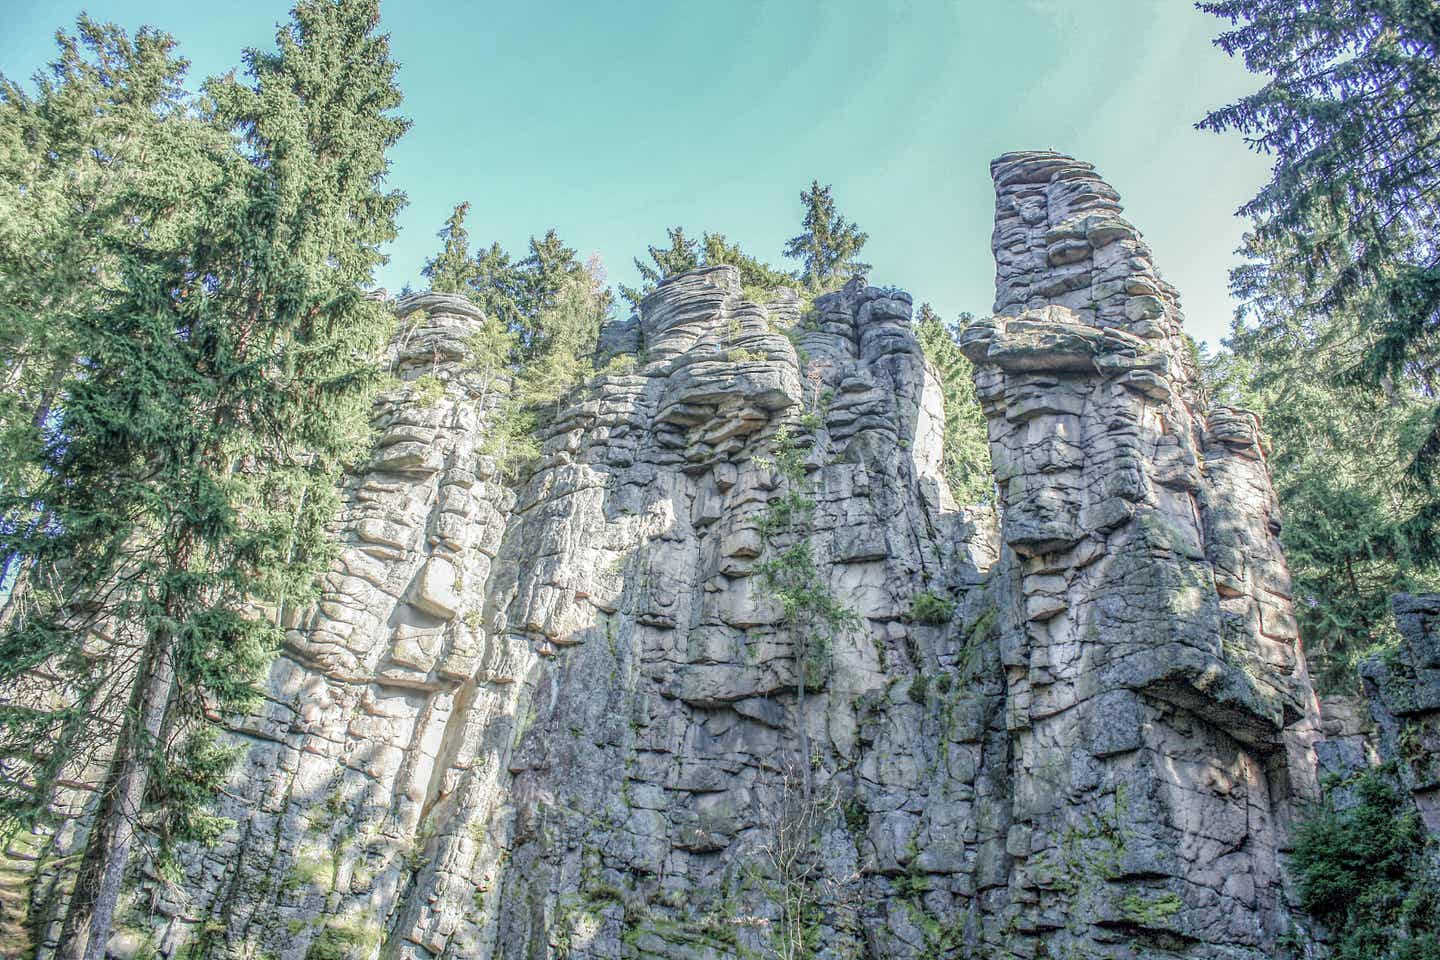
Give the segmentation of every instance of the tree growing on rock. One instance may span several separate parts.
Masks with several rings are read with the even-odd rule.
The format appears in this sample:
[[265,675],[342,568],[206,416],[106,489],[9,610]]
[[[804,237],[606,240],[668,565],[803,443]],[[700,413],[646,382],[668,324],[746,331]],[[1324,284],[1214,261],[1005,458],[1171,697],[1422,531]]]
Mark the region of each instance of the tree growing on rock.
[[666,230],[671,245],[664,247],[648,246],[648,255],[653,265],[635,257],[633,262],[641,277],[641,284],[638,288],[620,285],[619,289],[622,297],[634,310],[638,310],[640,301],[657,287],[664,279],[696,268],[701,264],[699,244],[693,239],[686,236],[683,227],[677,226]]
[[813,180],[809,188],[801,192],[801,201],[805,208],[801,233],[786,243],[784,255],[802,262],[798,277],[812,290],[828,289],[869,270],[871,265],[858,261],[858,256],[869,236],[839,214],[830,187]]
[[706,265],[731,265],[739,270],[742,287],[766,291],[786,286],[793,286],[793,277],[745,253],[738,244],[729,242],[724,234],[707,232],[703,235],[702,254]]
[[952,495],[959,504],[970,505],[990,502],[994,497],[994,483],[988,445],[988,426],[975,392],[972,364],[960,353],[957,342],[959,330],[974,319],[970,313],[962,313],[954,325],[946,325],[928,303],[921,303],[915,323],[917,338],[939,381],[944,404],[943,471]]
[[742,286],[757,294],[784,286],[794,286],[795,278],[745,253],[738,244],[730,242],[724,234],[705,232],[699,242],[685,236],[683,226],[666,230],[670,240],[669,248],[648,247],[651,265],[636,258],[635,264],[643,280],[638,288],[620,285],[621,295],[634,310],[638,310],[640,302],[666,278],[703,266],[731,265],[739,271]]

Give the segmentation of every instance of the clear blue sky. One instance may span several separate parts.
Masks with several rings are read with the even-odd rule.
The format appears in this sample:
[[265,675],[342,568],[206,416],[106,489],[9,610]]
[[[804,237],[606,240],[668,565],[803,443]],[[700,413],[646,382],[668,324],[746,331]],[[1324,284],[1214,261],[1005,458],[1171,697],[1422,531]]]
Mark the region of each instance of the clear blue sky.
[[[634,281],[631,259],[672,225],[725,232],[755,254],[775,260],[800,217],[798,191],[814,177],[833,185],[841,211],[869,232],[873,282],[905,287],[949,317],[964,309],[987,314],[993,298],[989,159],[1010,149],[1054,148],[1094,162],[1123,195],[1128,214],[1150,241],[1163,274],[1182,289],[1191,333],[1214,344],[1225,333],[1232,308],[1225,279],[1244,224],[1232,213],[1265,180],[1269,164],[1234,137],[1197,132],[1190,125],[1207,110],[1259,85],[1208,42],[1222,25],[1181,0],[876,0],[695,3],[390,1],[383,9],[413,128],[393,154],[393,182],[411,198],[381,282],[393,290],[414,282],[454,202],[471,200],[471,239],[520,249],[529,235],[553,227],[584,255],[599,251],[613,281]],[[89,13],[131,29],[148,22],[177,35],[195,81],[236,64],[243,46],[271,46],[275,25],[287,18],[286,0],[213,3],[172,0],[89,0]],[[74,20],[79,0],[3,0],[0,16],[0,72],[26,78],[51,56],[53,30]]]

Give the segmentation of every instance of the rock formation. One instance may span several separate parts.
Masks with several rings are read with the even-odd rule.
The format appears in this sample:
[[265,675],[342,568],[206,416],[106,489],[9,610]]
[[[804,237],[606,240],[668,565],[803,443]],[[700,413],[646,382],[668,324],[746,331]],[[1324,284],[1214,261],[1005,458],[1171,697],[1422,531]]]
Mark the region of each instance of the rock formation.
[[[1268,958],[1292,923],[1281,856],[1297,803],[1314,797],[1318,714],[1298,641],[1259,425],[1249,412],[1203,403],[1173,288],[1162,281],[1112,189],[1087,165],[1052,153],[1019,153],[995,162],[997,314],[964,334],[989,424],[998,505],[956,506],[940,476],[941,396],[910,329],[910,296],[857,281],[806,306],[789,290],[747,300],[734,267],[703,268],[664,281],[635,315],[601,333],[609,364],[543,429],[541,457],[519,480],[491,453],[505,385],[471,368],[466,341],[481,319],[467,300],[430,293],[401,300],[393,369],[406,386],[381,398],[374,458],[347,480],[337,532],[342,551],[317,604],[290,614],[286,646],[269,677],[265,709],[233,724],[247,754],[219,811],[237,822],[216,847],[190,851],[178,883],[142,876],[111,949],[119,955],[335,958],[1096,957]],[[805,542],[824,591],[854,615],[845,627],[823,636],[794,621],[761,585],[760,565]],[[777,536],[768,518],[789,493],[806,498],[802,533]],[[775,459],[786,450],[804,465],[787,476]]]
[[1378,751],[1382,758],[1394,762],[1401,785],[1411,793],[1428,832],[1440,836],[1440,594],[1397,594],[1391,599],[1401,643],[1391,654],[1362,662],[1361,675],[1378,737]]

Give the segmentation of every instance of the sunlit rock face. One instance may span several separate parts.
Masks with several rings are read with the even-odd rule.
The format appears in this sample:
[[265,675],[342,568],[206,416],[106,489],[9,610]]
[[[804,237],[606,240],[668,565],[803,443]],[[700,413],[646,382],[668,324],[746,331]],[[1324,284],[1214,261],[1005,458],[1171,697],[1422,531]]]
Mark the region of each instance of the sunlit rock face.
[[1011,594],[1000,646],[1006,681],[1006,721],[1015,754],[1007,895],[1018,906],[1019,926],[1047,945],[1103,956],[1143,947],[1207,956],[1264,956],[1288,925],[1280,851],[1295,802],[1314,798],[1318,714],[1299,643],[1259,425],[1249,412],[1202,403],[1174,289],[1159,278],[1138,232],[1119,216],[1118,196],[1087,164],[1046,152],[1003,156],[991,166],[996,186],[997,316],[968,329],[961,347],[975,364],[1001,499],[1002,575]]
[[[469,345],[482,317],[466,300],[432,293],[401,300],[391,368],[402,384],[379,401],[375,454],[344,483],[338,558],[315,605],[289,613],[286,647],[269,676],[265,709],[232,725],[246,753],[220,811],[237,822],[215,848],[188,850],[181,878],[140,876],[115,950],[261,958],[626,958],[1269,957],[1291,921],[1280,856],[1296,802],[1313,795],[1316,711],[1296,633],[1260,427],[1251,413],[1202,404],[1174,290],[1162,282],[1111,189],[1087,165],[1052,154],[1011,154],[995,162],[997,314],[964,334],[990,428],[998,505],[955,505],[941,477],[943,407],[911,328],[911,296],[857,281],[808,305],[788,290],[750,299],[730,266],[674,276],[600,336],[605,372],[576,391],[543,429],[540,458],[517,475],[490,456],[509,385],[474,368]],[[798,537],[766,535],[766,517],[793,483],[815,505],[802,524],[822,589],[854,613],[853,623],[823,641],[795,628],[761,585],[760,566]],[[786,480],[773,459],[786,446],[804,460],[803,481]],[[939,601],[940,614],[916,615],[922,593]]]

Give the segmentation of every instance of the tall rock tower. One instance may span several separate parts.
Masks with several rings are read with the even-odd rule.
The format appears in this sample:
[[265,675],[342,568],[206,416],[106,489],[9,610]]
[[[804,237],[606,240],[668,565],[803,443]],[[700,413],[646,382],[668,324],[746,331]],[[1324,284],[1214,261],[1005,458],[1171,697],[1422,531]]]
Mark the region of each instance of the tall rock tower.
[[1121,945],[1131,941],[1205,956],[1266,955],[1287,924],[1279,850],[1296,800],[1313,799],[1316,708],[1291,606],[1290,583],[1277,536],[1281,526],[1255,415],[1203,402],[1174,287],[1160,280],[1138,231],[1121,217],[1117,193],[1086,163],[1048,152],[1006,154],[991,164],[996,193],[996,316],[967,329],[961,349],[975,362],[1000,497],[1007,623],[1002,636],[1007,728],[1013,737],[1009,893],[1018,927],[1055,951],[1073,946],[1084,956],[1129,955]]

